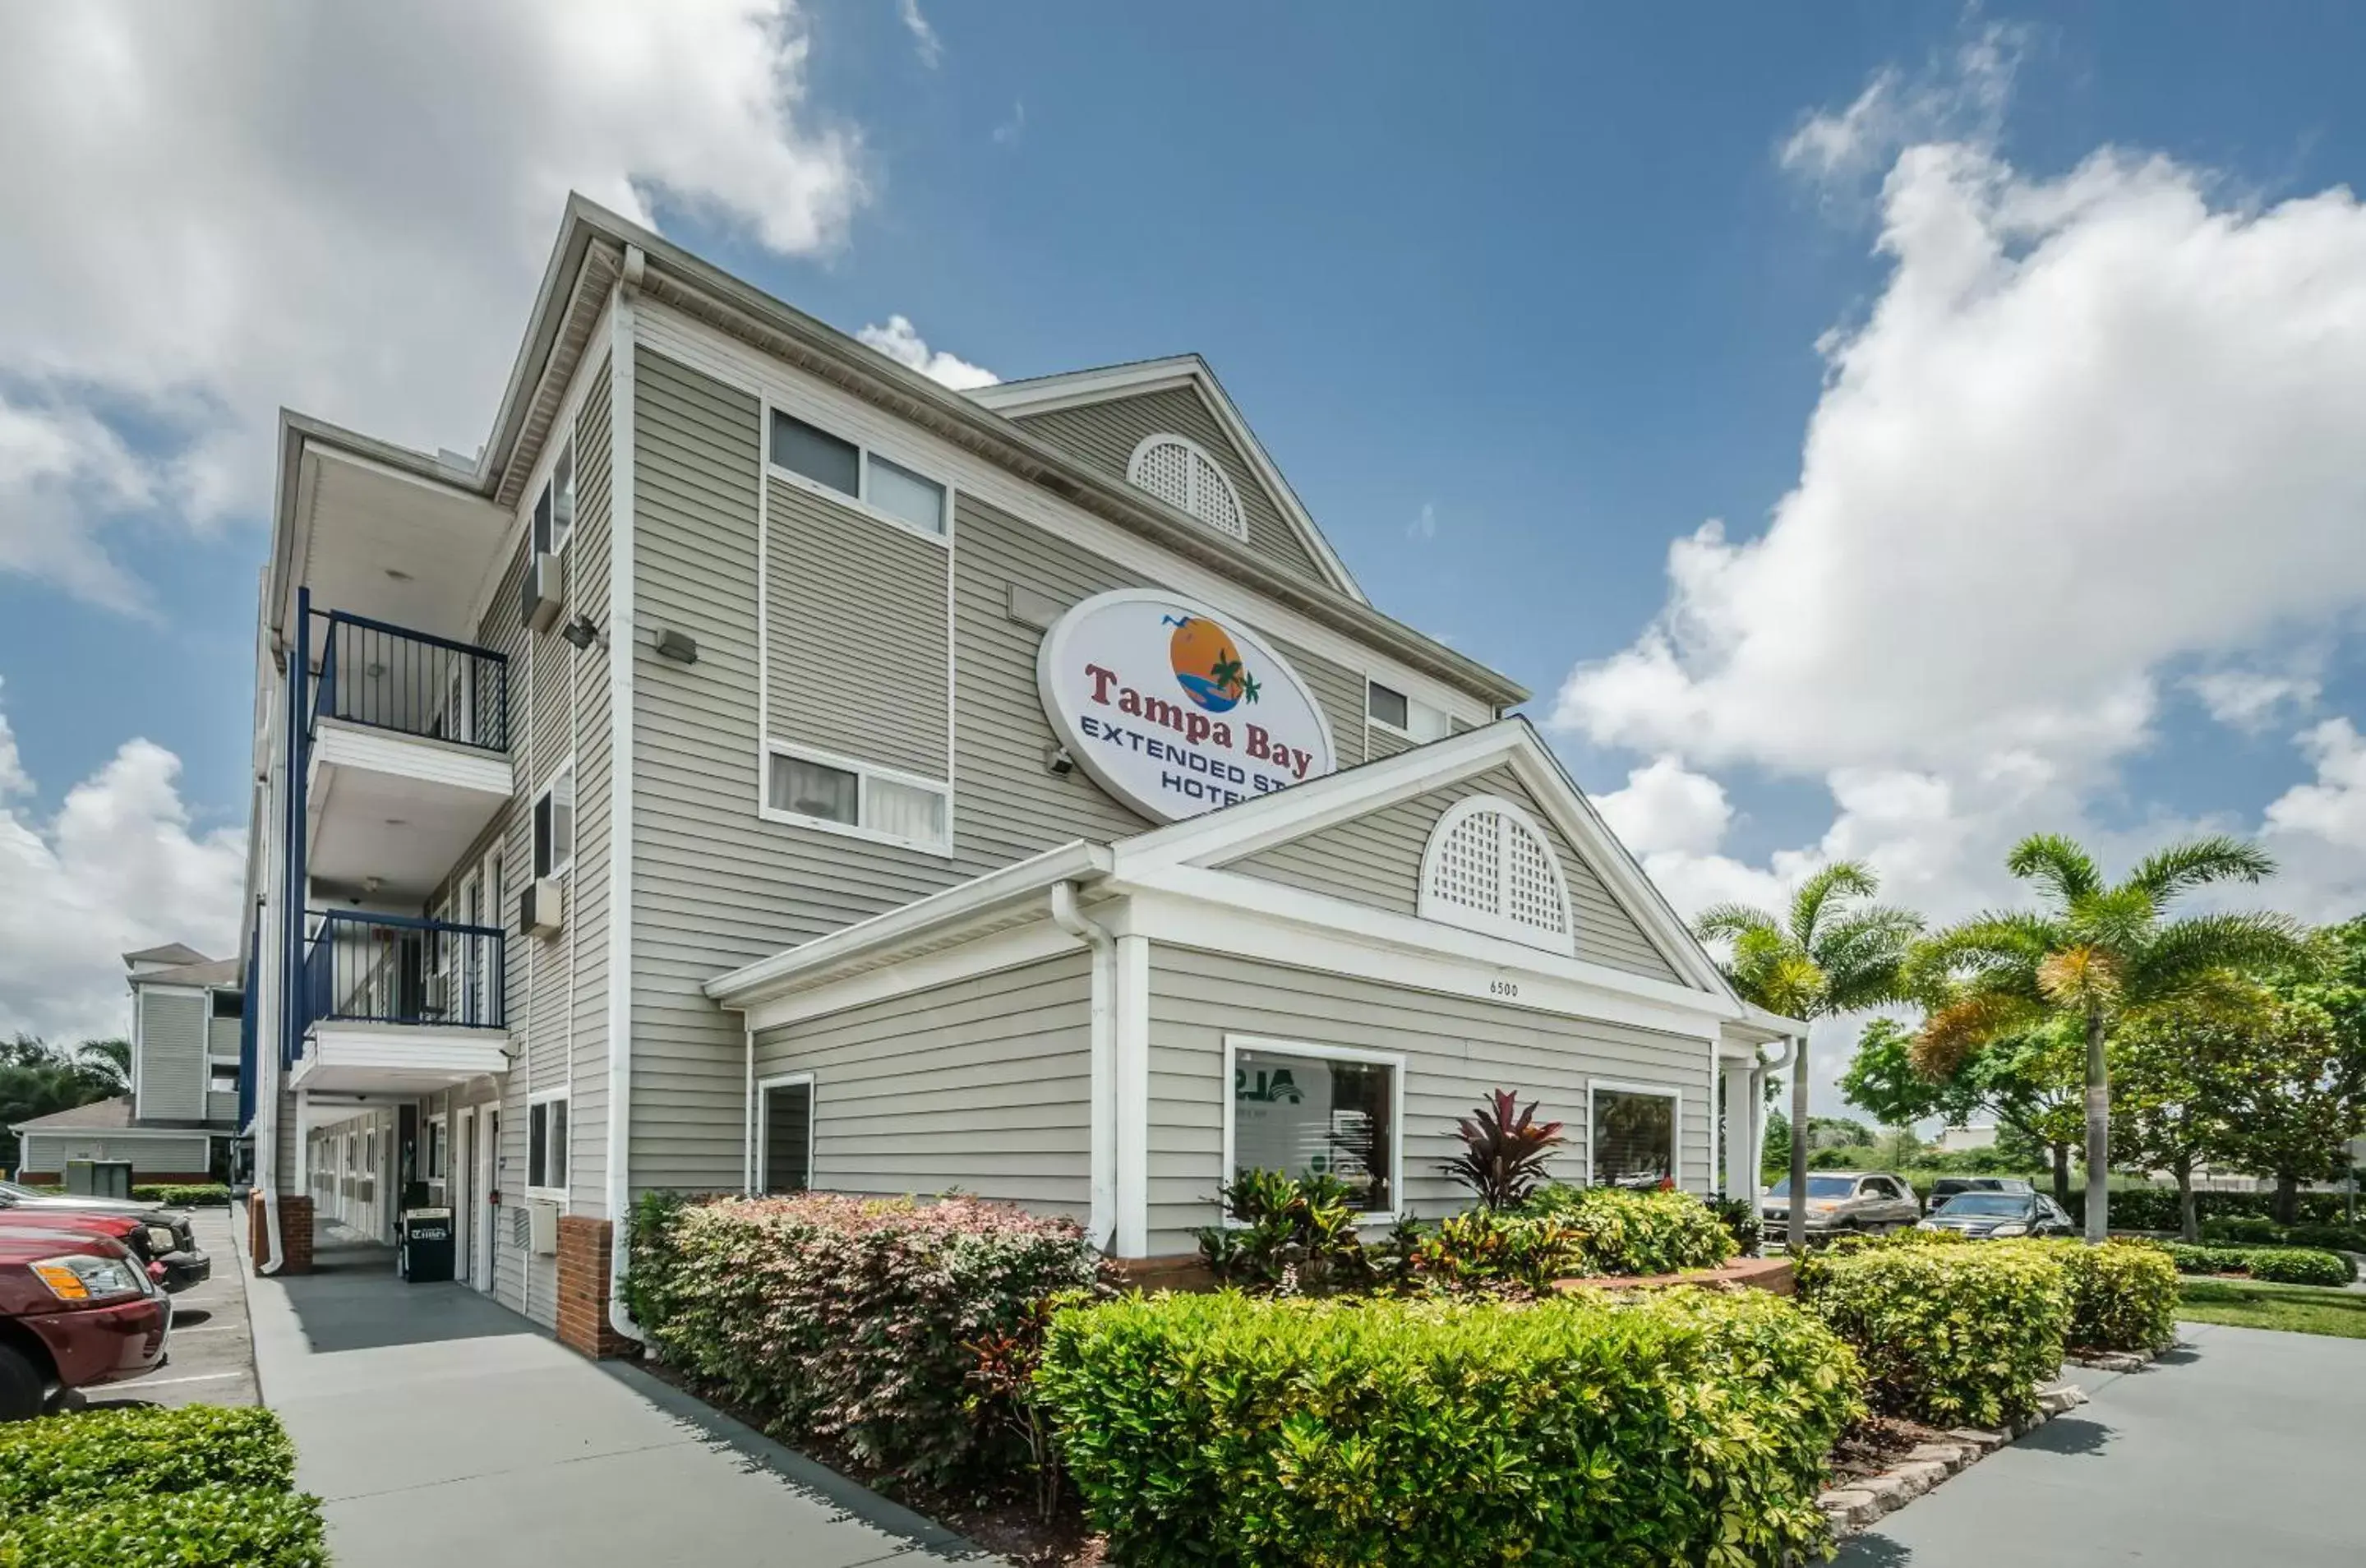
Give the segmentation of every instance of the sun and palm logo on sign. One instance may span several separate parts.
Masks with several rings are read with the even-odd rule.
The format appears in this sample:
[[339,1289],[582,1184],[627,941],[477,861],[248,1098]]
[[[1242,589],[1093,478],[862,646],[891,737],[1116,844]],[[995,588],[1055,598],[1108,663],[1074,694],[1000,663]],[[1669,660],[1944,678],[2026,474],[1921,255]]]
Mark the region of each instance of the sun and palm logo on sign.
[[1169,615],[1162,622],[1176,628],[1170,640],[1170,663],[1180,686],[1196,705],[1208,712],[1225,713],[1243,701],[1256,704],[1262,691],[1255,677],[1247,672],[1234,640],[1223,627],[1206,617]]

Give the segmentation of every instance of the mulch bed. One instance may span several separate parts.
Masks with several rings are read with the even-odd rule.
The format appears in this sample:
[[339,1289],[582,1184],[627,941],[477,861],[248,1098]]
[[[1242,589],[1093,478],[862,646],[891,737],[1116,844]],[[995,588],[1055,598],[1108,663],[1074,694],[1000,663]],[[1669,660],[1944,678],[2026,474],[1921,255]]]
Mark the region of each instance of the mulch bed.
[[1866,1416],[1842,1434],[1829,1461],[1830,1484],[1842,1487],[1853,1481],[1887,1472],[1915,1449],[1924,1444],[1954,1441],[1947,1432],[1908,1420],[1876,1415]]

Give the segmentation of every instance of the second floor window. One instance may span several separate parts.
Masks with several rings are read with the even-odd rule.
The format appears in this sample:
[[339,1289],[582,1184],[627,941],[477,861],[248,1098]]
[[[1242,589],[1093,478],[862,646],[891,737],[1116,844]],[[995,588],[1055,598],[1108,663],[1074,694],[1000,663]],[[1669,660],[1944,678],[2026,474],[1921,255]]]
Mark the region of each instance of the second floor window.
[[535,803],[534,827],[535,876],[539,878],[558,875],[571,865],[575,831],[575,772],[571,761],[563,768]]
[[943,485],[859,445],[777,410],[772,415],[771,460],[772,466],[850,498],[911,528],[932,535],[944,535],[947,525],[947,491]]
[[942,851],[948,840],[948,795],[942,784],[851,761],[794,751],[775,744],[768,754],[764,815],[778,819],[835,825],[862,834],[918,848]]
[[537,553],[559,553],[571,535],[576,505],[575,446],[571,434],[559,453],[535,502],[533,525],[534,547]]

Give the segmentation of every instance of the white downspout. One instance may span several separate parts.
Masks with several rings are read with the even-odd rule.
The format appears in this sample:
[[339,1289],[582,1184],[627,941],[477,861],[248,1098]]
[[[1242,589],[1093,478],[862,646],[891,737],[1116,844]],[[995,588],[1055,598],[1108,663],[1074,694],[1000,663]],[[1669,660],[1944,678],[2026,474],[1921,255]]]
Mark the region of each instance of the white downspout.
[[1105,1254],[1114,1247],[1116,1227],[1117,1115],[1115,1055],[1116,937],[1080,912],[1075,883],[1056,882],[1050,890],[1050,917],[1062,931],[1086,943],[1091,951],[1089,1023],[1089,1076],[1090,1090],[1089,1233]]
[[621,1292],[629,1266],[631,1060],[633,973],[633,823],[635,667],[637,647],[635,566],[635,302],[645,270],[644,252],[627,244],[613,314],[610,372],[611,511],[608,650],[612,739],[611,769],[606,1141],[607,1210],[612,1227],[608,1321],[616,1334],[643,1344],[648,1337],[629,1314]]
[[1763,1170],[1765,1116],[1764,1084],[1767,1074],[1781,1072],[1788,1067],[1798,1043],[1795,1038],[1786,1037],[1776,1043],[1777,1054],[1771,1059],[1762,1055],[1751,1078],[1750,1092],[1750,1111],[1752,1129],[1749,1178],[1754,1200]]

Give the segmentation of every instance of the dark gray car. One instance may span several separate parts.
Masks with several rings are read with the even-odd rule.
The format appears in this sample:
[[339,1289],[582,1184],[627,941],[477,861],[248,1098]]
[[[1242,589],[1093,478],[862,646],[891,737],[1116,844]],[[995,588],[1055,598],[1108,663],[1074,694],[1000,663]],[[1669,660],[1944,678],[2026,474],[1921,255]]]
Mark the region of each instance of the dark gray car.
[[2046,1196],[2031,1192],[1973,1191],[1955,1195],[1921,1222],[1921,1229],[1955,1232],[1970,1239],[2003,1239],[2022,1236],[2067,1236],[2078,1233],[2068,1215]]

